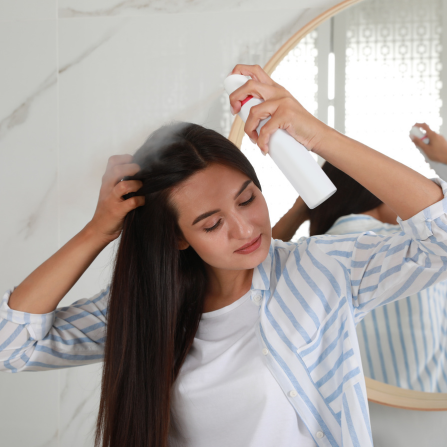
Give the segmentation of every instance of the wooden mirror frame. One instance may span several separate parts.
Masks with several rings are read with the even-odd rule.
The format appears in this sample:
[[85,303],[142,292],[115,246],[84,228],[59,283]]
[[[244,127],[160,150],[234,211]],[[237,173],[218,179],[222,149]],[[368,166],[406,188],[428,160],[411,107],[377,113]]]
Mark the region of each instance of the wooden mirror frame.
[[[410,410],[429,411],[447,411],[447,393],[432,393],[416,391],[397,387],[390,385],[365,377],[368,400],[372,402],[393,407]],[[318,16],[303,27],[290,38],[273,56],[264,67],[267,74],[271,75],[275,69],[291,50],[307,35],[325,21],[362,0],[344,0]],[[240,148],[244,134],[244,123],[237,115],[230,130],[229,139]]]

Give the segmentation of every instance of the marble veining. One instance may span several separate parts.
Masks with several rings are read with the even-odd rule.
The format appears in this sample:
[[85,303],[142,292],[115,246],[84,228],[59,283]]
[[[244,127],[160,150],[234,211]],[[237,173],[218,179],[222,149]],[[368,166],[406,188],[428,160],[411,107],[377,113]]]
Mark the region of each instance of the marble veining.
[[20,125],[26,121],[31,107],[34,101],[45,92],[55,85],[57,80],[57,75],[55,71],[46,77],[34,90],[27,98],[8,115],[0,121],[0,142],[7,133],[13,128]]
[[110,40],[112,37],[116,35],[125,24],[127,20],[123,20],[120,24],[115,26],[111,28],[97,41],[93,43],[88,47],[78,56],[68,63],[59,68],[58,73],[62,74],[73,67],[73,66],[77,65],[87,58],[93,53],[100,47]]
[[48,447],[57,446],[58,444],[59,430],[56,430],[50,437],[50,438],[46,440],[46,441],[35,446],[36,447]]
[[58,71],[49,74],[34,90],[27,98],[8,115],[0,121],[0,142],[4,137],[11,129],[24,123],[28,116],[31,107],[35,100],[52,87],[56,85],[58,80],[58,76],[80,63],[92,54],[92,53],[118,33],[122,26],[115,26],[108,31],[99,41],[95,42],[87,48],[78,56],[70,62],[60,67]]
[[183,0],[123,0],[111,5],[109,1],[101,1],[89,2],[87,7],[83,7],[79,5],[79,1],[69,0],[63,0],[59,2],[59,9],[58,14],[60,18],[87,17],[115,16],[120,15],[137,15],[163,13],[186,13],[207,12],[261,10],[283,8],[291,8],[299,10],[310,7],[317,8],[328,3],[334,3],[327,0],[301,0],[298,5],[296,0],[282,0],[273,2],[269,0]]
[[71,418],[67,419],[64,424],[61,428],[62,433],[63,433],[68,430],[73,421],[74,420],[78,419],[87,405],[89,404],[89,398],[87,395],[84,399],[77,403],[77,405],[72,409]]
[[[89,11],[84,11],[70,7],[63,7],[59,9],[59,17],[63,18],[74,17],[83,17],[110,16],[119,15],[123,13],[133,12],[135,14],[141,13],[144,10],[148,10],[148,12],[168,12],[173,13],[182,11],[185,2],[181,0],[167,2],[162,0],[124,0],[114,5]],[[190,3],[192,7],[197,7],[197,4],[203,3],[199,0],[191,0],[187,3]]]
[[49,198],[54,187],[56,186],[57,176],[58,175],[54,174],[53,179],[39,202],[35,206],[34,211],[26,218],[25,222],[19,231],[19,234],[23,234],[26,241],[34,232],[39,221],[43,214],[42,211],[43,208]]

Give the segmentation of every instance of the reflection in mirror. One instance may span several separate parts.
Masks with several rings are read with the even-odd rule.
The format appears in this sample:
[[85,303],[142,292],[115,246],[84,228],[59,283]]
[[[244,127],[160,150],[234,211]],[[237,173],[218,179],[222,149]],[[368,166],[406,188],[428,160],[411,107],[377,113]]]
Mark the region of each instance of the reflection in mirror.
[[[442,1],[435,0],[423,1],[417,0],[405,1],[405,8],[400,1],[373,0],[357,5],[346,12],[345,19],[346,26],[341,38],[345,37],[346,58],[345,69],[345,130],[347,134],[381,151],[427,176],[432,177],[443,174],[432,171],[407,136],[414,122],[426,122],[436,131],[440,131],[441,119],[441,33]],[[374,310],[359,325],[358,332],[365,374],[374,379],[399,387],[430,392],[447,392],[447,383],[445,350],[446,340],[445,331],[447,283],[444,281],[428,288],[416,295]],[[383,223],[376,231],[384,235],[392,228]],[[359,222],[358,226],[353,224],[354,229],[363,230],[370,229]],[[370,219],[367,223],[374,226]]]
[[[436,133],[441,130],[443,108],[441,74],[442,44],[442,0],[392,0],[365,0],[330,20],[308,35],[285,57],[272,74],[272,78],[286,88],[312,113],[341,132],[382,152],[428,177],[446,177],[447,166],[433,162],[409,139],[409,131],[415,123],[428,123]],[[365,375],[381,382],[410,390],[447,393],[446,347],[447,343],[447,281],[428,287],[418,294],[384,306],[368,314],[358,326],[357,330]],[[296,223],[294,241],[304,236],[326,233],[343,234],[370,231],[386,236],[401,229],[393,211],[340,171],[326,164],[324,168],[340,191],[310,214],[310,221]],[[254,165],[264,189],[273,225],[291,208],[298,196],[270,159],[266,160],[248,138],[243,137],[242,150]],[[341,193],[353,199],[341,200]]]

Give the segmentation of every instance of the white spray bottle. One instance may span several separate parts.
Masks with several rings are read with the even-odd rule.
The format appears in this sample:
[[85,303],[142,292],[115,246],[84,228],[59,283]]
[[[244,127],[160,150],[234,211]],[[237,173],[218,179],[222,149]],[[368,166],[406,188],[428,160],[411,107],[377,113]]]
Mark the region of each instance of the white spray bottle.
[[415,137],[422,141],[423,143],[428,144],[429,144],[430,141],[426,134],[425,130],[422,129],[416,126],[413,126],[410,131],[410,135]]
[[[284,130],[279,129],[270,137],[269,146],[269,154],[273,160],[299,194],[310,209],[315,208],[331,196],[336,192],[336,188],[306,148],[298,142]],[[246,76],[234,74],[227,77],[224,82],[224,86],[226,91],[229,95],[247,82],[250,79]],[[265,101],[260,99],[248,96],[242,103],[242,108],[238,114],[244,122],[247,120],[251,107],[259,104]],[[259,134],[261,127],[271,118],[269,117],[261,121],[257,129],[257,133]]]

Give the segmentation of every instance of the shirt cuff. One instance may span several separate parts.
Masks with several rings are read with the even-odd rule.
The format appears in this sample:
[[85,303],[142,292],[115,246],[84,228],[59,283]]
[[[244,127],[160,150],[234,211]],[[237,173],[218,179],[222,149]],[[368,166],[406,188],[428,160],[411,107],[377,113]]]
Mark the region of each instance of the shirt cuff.
[[438,202],[426,208],[410,218],[404,221],[399,217],[397,217],[397,221],[402,229],[407,234],[412,235],[415,240],[425,240],[433,235],[431,222],[436,219],[446,214],[447,206],[447,182],[439,178],[432,178],[431,180],[442,188],[444,198]]
[[35,340],[40,340],[44,338],[50,330],[54,323],[56,311],[44,314],[33,314],[11,309],[8,304],[10,297],[14,289],[8,291],[4,294],[0,308],[0,318],[18,324],[26,326],[31,337]]

